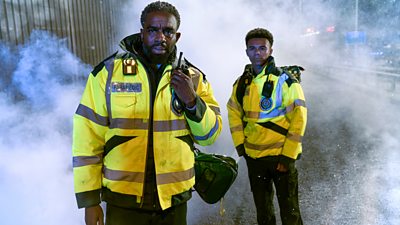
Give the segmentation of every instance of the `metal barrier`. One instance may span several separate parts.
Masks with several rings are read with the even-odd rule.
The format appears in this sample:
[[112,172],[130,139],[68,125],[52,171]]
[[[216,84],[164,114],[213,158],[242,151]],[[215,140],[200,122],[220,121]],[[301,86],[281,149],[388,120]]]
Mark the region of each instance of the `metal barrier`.
[[76,55],[81,58],[84,62],[92,65],[96,64],[113,51],[110,46],[115,46],[115,41],[116,33],[114,26],[118,12],[116,6],[117,4],[110,0],[59,0],[55,1],[51,0],[0,0],[0,13],[1,17],[0,28],[0,40],[15,45],[19,45],[28,41],[31,32],[35,29],[45,30],[53,33],[61,38],[66,38],[68,47]]

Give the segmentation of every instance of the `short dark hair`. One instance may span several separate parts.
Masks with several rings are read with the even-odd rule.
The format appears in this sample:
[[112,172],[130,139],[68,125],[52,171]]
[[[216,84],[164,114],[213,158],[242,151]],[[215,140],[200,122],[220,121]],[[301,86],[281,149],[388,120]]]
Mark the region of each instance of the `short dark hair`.
[[143,28],[144,24],[146,18],[149,13],[154,12],[165,12],[171,14],[176,18],[177,24],[177,29],[179,28],[180,24],[180,15],[177,9],[171,4],[167,2],[158,1],[154,2],[153,2],[147,5],[142,12],[141,17],[141,23]]
[[268,40],[272,48],[273,42],[273,36],[271,32],[266,29],[262,28],[256,28],[251,30],[247,33],[247,34],[245,38],[246,43],[246,47],[248,42],[248,41],[253,38],[266,38]]

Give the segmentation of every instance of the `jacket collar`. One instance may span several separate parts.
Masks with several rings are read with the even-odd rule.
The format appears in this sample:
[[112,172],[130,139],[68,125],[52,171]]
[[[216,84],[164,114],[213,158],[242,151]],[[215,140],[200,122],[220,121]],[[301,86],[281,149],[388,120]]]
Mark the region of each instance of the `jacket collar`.
[[[140,33],[136,33],[126,37],[122,39],[119,45],[121,49],[133,56],[133,57],[145,62],[147,64],[152,64],[148,58],[144,55],[142,48],[143,43],[140,36]],[[177,65],[177,60],[176,55],[177,49],[175,45],[174,49],[168,58],[166,65],[167,64]]]

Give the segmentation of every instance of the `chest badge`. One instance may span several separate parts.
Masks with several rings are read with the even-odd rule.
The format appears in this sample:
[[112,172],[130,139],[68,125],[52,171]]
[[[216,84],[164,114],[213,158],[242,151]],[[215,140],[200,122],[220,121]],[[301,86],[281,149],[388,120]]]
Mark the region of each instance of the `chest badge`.
[[124,60],[123,61],[123,74],[126,75],[135,75],[137,72],[137,65],[135,60],[133,59],[126,59]]
[[272,106],[272,98],[267,98],[263,97],[260,103],[260,108],[264,111],[270,110]]

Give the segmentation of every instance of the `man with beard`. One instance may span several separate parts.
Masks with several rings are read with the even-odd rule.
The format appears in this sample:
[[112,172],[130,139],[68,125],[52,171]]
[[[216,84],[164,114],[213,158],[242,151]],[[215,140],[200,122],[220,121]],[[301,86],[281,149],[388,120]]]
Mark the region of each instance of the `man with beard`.
[[124,52],[120,54],[114,54],[96,66],[89,76],[86,87],[74,118],[73,147],[73,164],[75,191],[79,208],[85,208],[85,224],[103,224],[103,211],[100,205],[101,200],[106,202],[106,225],[186,224],[187,202],[191,197],[191,191],[195,182],[194,171],[194,143],[201,145],[211,145],[220,134],[222,127],[219,106],[213,95],[213,91],[204,74],[185,59],[178,58],[176,44],[182,34],[178,32],[180,21],[180,15],[174,6],[168,3],[156,1],[146,6],[141,15],[142,28],[139,33],[129,36],[122,40],[120,45]]
[[297,171],[295,167],[295,161],[300,158],[302,150],[302,140],[305,130],[307,118],[307,112],[304,95],[298,80],[293,73],[295,72],[300,79],[299,66],[281,67],[276,67],[272,54],[273,36],[267,29],[257,28],[248,32],[245,39],[246,43],[246,53],[251,63],[246,65],[244,74],[234,83],[232,94],[227,104],[230,129],[234,143],[239,156],[244,156],[247,164],[250,184],[257,212],[257,220],[259,225],[272,225],[276,224],[273,205],[274,193],[273,184],[275,187],[280,210],[282,225],[302,225],[298,199],[298,184]]

